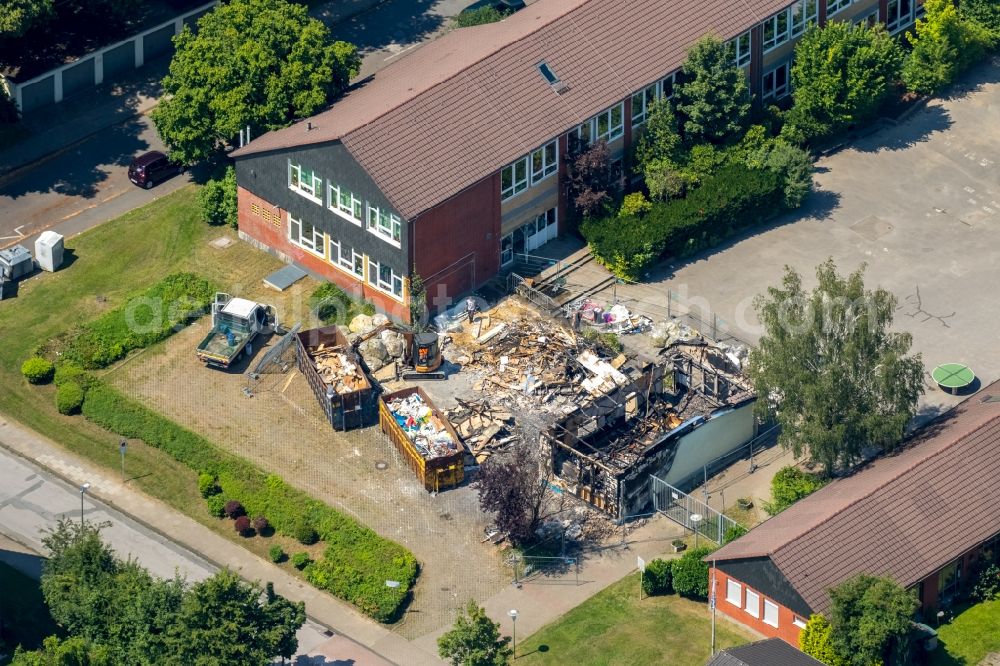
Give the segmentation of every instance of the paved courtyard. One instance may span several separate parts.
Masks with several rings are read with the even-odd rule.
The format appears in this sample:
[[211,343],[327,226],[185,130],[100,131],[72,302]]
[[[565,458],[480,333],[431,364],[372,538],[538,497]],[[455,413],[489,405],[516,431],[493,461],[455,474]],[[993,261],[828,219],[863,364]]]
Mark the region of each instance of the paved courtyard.
[[[815,266],[831,256],[843,273],[868,263],[866,285],[884,287],[897,297],[896,327],[910,332],[928,374],[935,365],[952,361],[970,364],[984,385],[1000,378],[1000,345],[996,345],[1000,271],[1000,58],[968,75],[949,99],[937,99],[897,125],[888,122],[879,130],[818,161],[815,192],[804,207],[769,226],[691,259],[660,267],[646,284],[617,286],[617,297],[635,310],[663,319],[670,291],[674,310],[688,306],[709,323],[717,315],[719,328],[752,343],[761,333],[752,305],[754,297],[780,281],[785,264],[798,270],[812,288]],[[592,262],[569,276],[577,289],[599,283],[607,274]],[[930,387],[921,404],[926,415],[959,400]],[[610,301],[613,287],[606,286],[597,296]]]

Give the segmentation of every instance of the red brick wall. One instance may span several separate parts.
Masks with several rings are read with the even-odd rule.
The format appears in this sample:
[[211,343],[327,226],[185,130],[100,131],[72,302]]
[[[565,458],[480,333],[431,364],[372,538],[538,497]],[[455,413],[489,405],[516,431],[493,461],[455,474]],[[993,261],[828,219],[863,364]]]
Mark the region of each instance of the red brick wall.
[[399,321],[409,321],[409,309],[391,297],[344,272],[335,268],[326,261],[311,253],[290,243],[288,237],[287,212],[258,197],[249,191],[238,187],[238,213],[239,231],[258,246],[284,259],[293,261],[305,269],[335,283],[348,293],[370,302],[380,311]]
[[494,276],[500,269],[500,176],[498,172],[424,213],[410,222],[410,261],[414,271],[424,280],[429,306],[433,312],[449,307],[458,297],[480,286]]
[[[763,621],[764,614],[763,607],[766,595],[745,585],[740,581],[732,579],[741,585],[740,607],[731,604],[726,597],[728,577],[723,571],[713,570],[710,575],[714,573],[716,589],[716,603],[717,611],[729,617],[735,621],[767,637],[778,637],[797,648],[800,628],[794,625],[793,621],[796,616],[792,611],[771,599],[770,600],[778,605],[778,624],[777,628]],[[757,593],[759,597],[759,606],[758,617],[755,618],[744,609],[747,589]]]

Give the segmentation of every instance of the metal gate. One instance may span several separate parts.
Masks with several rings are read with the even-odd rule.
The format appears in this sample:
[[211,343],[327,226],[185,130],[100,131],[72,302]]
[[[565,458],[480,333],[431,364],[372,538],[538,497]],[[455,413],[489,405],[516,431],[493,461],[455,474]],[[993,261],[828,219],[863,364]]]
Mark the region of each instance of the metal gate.
[[[655,510],[688,529],[695,530],[701,535],[719,544],[723,543],[725,532],[738,523],[690,495],[656,477],[651,475],[653,500]],[[695,515],[701,516],[700,520],[694,521],[690,518]]]

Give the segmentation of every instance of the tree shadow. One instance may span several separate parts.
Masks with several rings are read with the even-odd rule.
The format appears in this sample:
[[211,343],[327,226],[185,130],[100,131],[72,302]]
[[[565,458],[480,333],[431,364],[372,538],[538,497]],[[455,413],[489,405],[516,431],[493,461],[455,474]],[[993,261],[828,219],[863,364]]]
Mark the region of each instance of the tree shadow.
[[713,247],[685,257],[672,257],[662,260],[643,277],[642,283],[654,283],[674,278],[677,271],[688,265],[706,260],[715,255],[722,253],[747,240],[767,233],[780,227],[806,220],[821,221],[830,219],[833,213],[840,205],[841,197],[839,193],[827,190],[814,190],[807,198],[801,207],[795,210],[783,213],[768,222],[747,228],[729,237]]
[[314,656],[300,655],[288,662],[293,666],[355,666],[357,663],[353,658],[328,660],[326,656],[320,655]]
[[971,94],[981,91],[986,85],[1000,82],[1000,55],[992,55],[983,62],[968,71],[938,96],[949,101],[964,99]]
[[927,141],[935,134],[947,130],[953,125],[953,121],[947,109],[938,103],[914,110],[911,115],[900,120],[882,118],[855,135],[850,146],[859,152],[866,153],[876,153],[884,150],[899,151]]
[[319,5],[310,13],[329,26],[333,38],[355,44],[362,54],[384,48],[394,43],[403,44],[418,42],[445,25],[447,18],[432,11],[438,0],[419,0],[386,2],[346,20],[341,19],[343,12],[336,7],[343,4],[342,0]]

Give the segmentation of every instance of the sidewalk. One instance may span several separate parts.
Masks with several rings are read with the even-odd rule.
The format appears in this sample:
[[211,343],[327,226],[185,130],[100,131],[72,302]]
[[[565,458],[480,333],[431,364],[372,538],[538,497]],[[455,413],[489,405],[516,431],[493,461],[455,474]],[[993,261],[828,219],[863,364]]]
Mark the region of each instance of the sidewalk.
[[[5,419],[0,422],[0,445],[15,453],[32,461],[74,485],[90,482],[89,494],[140,522],[146,527],[191,550],[218,567],[228,566],[246,579],[273,582],[276,592],[291,600],[305,602],[308,616],[394,663],[415,666],[441,664],[434,652],[423,651],[396,634],[360,614],[351,607],[263,560],[236,544],[229,541],[192,519],[122,483],[115,476],[61,448],[57,444]],[[359,651],[356,665],[376,663],[378,659],[365,661]]]

